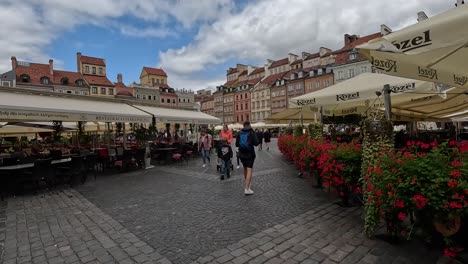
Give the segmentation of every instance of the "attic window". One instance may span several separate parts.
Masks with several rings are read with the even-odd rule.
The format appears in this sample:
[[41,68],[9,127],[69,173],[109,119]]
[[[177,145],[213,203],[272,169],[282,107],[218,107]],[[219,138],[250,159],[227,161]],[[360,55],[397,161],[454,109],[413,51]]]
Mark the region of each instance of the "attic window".
[[50,82],[49,78],[47,77],[43,77],[40,79],[42,84],[49,84]]
[[69,83],[69,82],[68,78],[65,77],[61,79],[61,84],[64,85],[68,85]]
[[355,52],[351,53],[349,55],[349,60],[353,60],[357,59],[357,53]]
[[79,79],[77,80],[76,80],[75,84],[80,87],[84,86],[83,85],[83,80]]
[[23,73],[20,77],[21,82],[25,82],[26,83],[30,82],[30,77],[28,75],[24,74]]

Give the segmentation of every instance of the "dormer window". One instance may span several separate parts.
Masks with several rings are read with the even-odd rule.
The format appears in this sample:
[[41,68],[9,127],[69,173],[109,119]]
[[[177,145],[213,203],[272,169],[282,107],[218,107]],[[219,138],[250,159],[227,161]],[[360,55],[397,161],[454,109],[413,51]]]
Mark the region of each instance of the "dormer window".
[[279,86],[280,85],[280,81],[278,81],[280,80],[276,81],[276,86]]
[[319,68],[318,71],[318,75],[321,75],[323,73],[323,69],[321,68]]
[[41,83],[41,84],[45,84],[46,85],[50,83],[50,81],[48,77],[43,77],[40,79]]
[[295,75],[293,72],[290,77],[291,80],[294,80],[295,79]]
[[282,80],[281,83],[281,85],[284,85],[285,84],[285,80]]
[[83,85],[83,80],[81,79],[79,79],[75,81],[76,86],[82,87]]
[[20,77],[21,82],[25,82],[26,83],[30,82],[30,77],[26,74],[22,74]]
[[313,70],[311,70],[309,74],[310,76],[314,76],[315,74]]
[[298,77],[301,78],[303,77],[303,73],[301,70],[298,74]]
[[349,60],[353,60],[357,59],[357,53],[355,52],[353,52],[349,54]]
[[63,77],[60,82],[61,82],[62,85],[68,85],[69,83],[69,82],[68,78],[64,77]]

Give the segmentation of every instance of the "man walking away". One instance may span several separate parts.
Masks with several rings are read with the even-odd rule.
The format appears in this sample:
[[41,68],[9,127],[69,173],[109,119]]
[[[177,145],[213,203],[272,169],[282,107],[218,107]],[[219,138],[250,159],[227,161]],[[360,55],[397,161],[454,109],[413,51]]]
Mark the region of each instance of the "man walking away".
[[256,133],[253,130],[250,125],[250,122],[246,121],[243,123],[244,127],[236,137],[236,146],[239,150],[239,156],[241,161],[244,168],[245,188],[245,194],[250,195],[254,193],[251,189],[251,184],[252,170],[255,158],[256,157],[255,152],[255,148],[259,143]]
[[269,148],[271,140],[271,134],[269,129],[267,129],[264,133],[264,141],[267,148],[268,151],[269,149]]
[[223,138],[221,143],[218,149],[218,158],[221,160],[222,164],[222,169],[221,180],[224,180],[224,176],[225,174],[227,178],[230,178],[231,160],[233,156],[233,152],[231,146],[228,142],[228,138]]
[[259,146],[258,149],[261,150],[262,150],[263,144],[263,139],[264,135],[262,130],[257,130],[256,134],[258,139]]

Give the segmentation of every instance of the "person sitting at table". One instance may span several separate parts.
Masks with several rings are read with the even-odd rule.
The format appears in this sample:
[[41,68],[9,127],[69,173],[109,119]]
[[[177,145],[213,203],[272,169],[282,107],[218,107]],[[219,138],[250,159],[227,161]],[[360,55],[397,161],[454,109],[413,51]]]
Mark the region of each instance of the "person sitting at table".
[[31,149],[31,153],[34,155],[39,155],[43,150],[44,152],[44,147],[39,143],[37,139],[33,139],[32,142]]

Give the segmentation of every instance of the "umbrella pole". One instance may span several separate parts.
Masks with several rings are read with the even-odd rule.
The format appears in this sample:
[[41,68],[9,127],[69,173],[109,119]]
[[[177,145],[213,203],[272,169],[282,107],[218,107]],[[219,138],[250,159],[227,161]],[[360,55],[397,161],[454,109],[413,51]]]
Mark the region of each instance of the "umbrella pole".
[[384,87],[384,96],[385,110],[385,114],[388,121],[391,121],[392,117],[391,106],[391,99],[390,95],[391,93],[390,86],[389,84],[385,84]]

